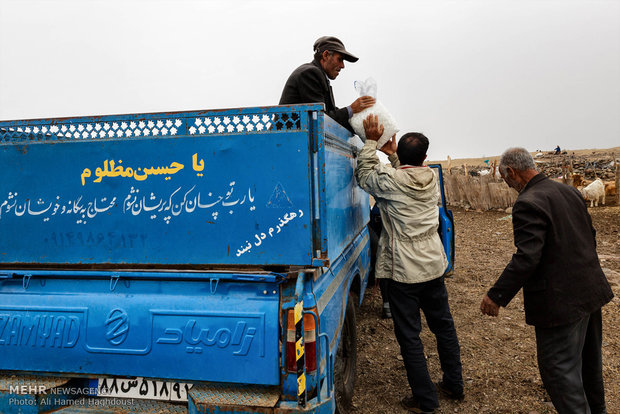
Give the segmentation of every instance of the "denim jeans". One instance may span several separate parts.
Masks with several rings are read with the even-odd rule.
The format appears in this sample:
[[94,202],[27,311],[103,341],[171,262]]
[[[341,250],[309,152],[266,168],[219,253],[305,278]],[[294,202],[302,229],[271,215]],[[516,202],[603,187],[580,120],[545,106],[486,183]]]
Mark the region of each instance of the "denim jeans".
[[445,386],[458,393],[463,390],[462,368],[460,356],[460,348],[452,316],[449,309],[448,296],[443,277],[424,282],[409,284],[389,280],[389,301],[394,323],[395,332],[401,351],[412,393],[419,403],[422,409],[429,410],[439,406],[436,388],[430,377],[424,353],[424,348],[419,335],[421,330],[421,320],[420,309],[424,314],[429,328],[436,337],[437,341],[437,348]]

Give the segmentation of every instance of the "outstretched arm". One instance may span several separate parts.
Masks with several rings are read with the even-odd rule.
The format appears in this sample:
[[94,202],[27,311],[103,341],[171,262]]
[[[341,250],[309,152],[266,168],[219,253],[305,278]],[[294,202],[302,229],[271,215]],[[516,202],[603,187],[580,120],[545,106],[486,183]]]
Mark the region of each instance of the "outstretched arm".
[[[365,191],[377,198],[384,198],[389,199],[399,195],[401,192],[398,185],[394,179],[394,175],[396,171],[394,167],[387,165],[383,165],[380,161],[376,153],[377,147],[377,141],[382,135],[384,130],[383,126],[379,124],[377,116],[373,115],[369,115],[363,122],[366,135],[366,142],[358,157],[357,166],[355,173],[359,184]],[[394,152],[389,158],[395,158],[396,163],[399,162]],[[391,164],[394,165],[394,160]]]

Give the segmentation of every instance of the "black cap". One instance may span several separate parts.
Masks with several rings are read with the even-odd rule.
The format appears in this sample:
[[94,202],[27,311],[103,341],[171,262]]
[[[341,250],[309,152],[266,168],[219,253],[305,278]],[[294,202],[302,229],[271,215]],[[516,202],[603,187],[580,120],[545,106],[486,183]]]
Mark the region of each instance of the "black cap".
[[323,36],[316,40],[313,47],[314,51],[321,53],[326,50],[333,51],[342,54],[344,60],[351,62],[356,62],[359,58],[353,55],[346,50],[343,43],[337,38],[332,36]]

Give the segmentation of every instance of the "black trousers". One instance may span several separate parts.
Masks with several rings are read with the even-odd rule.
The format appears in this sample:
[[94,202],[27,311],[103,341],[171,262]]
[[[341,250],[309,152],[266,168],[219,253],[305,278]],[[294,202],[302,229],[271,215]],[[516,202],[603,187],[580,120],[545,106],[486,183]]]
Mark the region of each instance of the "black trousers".
[[577,413],[582,414],[606,414],[602,371],[602,324],[601,309],[576,322],[558,327],[548,328],[536,328],[538,363],[542,381],[555,407],[559,414]]
[[437,339],[437,349],[443,374],[443,381],[445,385],[456,392],[463,390],[462,368],[460,356],[460,348],[452,316],[449,309],[448,296],[443,277],[429,281],[412,284],[402,283],[390,280],[388,293],[390,306],[393,318],[396,337],[400,347],[407,374],[408,381],[413,395],[419,403],[422,409],[427,410],[433,409],[439,406],[436,388],[429,375],[422,342],[419,336],[421,329],[421,320],[420,309],[424,312],[428,326]]
[[388,302],[388,297],[387,293],[388,285],[388,279],[383,278],[376,280],[375,277],[375,271],[378,248],[378,243],[382,228],[380,216],[376,206],[371,212],[371,220],[367,226],[369,234],[371,255],[370,270],[371,277],[368,279],[376,281],[374,282],[379,284],[382,300],[384,307]]

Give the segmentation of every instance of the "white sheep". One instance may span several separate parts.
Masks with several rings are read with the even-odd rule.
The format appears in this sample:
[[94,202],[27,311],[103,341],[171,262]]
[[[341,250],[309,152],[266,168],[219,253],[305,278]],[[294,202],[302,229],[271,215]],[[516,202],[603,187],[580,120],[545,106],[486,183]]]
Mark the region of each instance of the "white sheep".
[[602,204],[605,205],[605,187],[603,182],[599,177],[596,180],[589,184],[585,187],[581,189],[581,193],[585,200],[590,200],[590,207],[597,206],[600,198],[602,198]]

